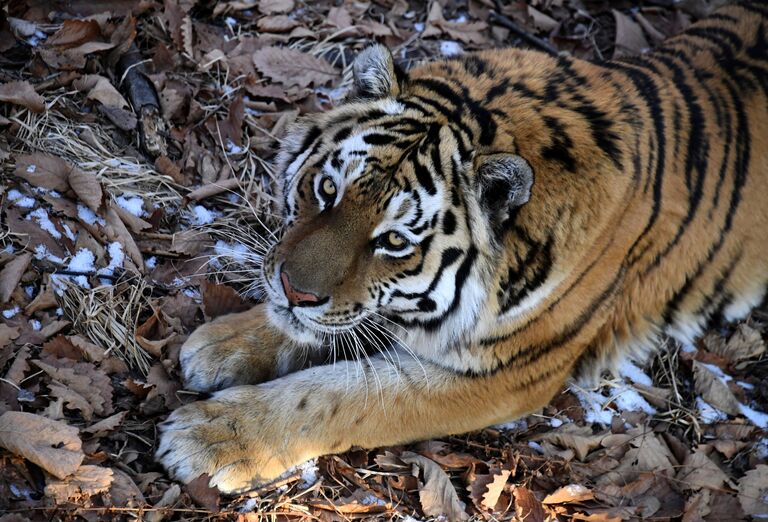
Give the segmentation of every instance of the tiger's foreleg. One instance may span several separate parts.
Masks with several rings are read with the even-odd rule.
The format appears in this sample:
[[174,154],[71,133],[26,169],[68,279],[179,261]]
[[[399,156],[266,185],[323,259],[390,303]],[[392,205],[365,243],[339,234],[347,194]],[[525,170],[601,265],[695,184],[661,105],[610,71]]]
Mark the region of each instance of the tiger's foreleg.
[[175,478],[187,482],[204,473],[223,491],[241,491],[274,479],[290,467],[316,456],[344,451],[352,446],[375,447],[469,431],[521,416],[540,407],[548,401],[561,385],[566,375],[551,375],[539,382],[515,383],[516,375],[510,369],[483,377],[468,377],[429,363],[403,358],[397,365],[377,356],[368,363],[345,361],[334,365],[311,368],[260,385],[235,387],[217,393],[209,400],[193,403],[176,410],[164,425],[157,457]]

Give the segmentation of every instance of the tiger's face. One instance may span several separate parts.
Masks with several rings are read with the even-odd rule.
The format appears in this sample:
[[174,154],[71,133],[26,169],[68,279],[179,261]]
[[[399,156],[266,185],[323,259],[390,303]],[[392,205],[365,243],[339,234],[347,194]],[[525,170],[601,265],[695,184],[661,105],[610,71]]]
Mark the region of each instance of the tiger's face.
[[[493,227],[499,216],[499,206],[510,207],[510,190],[523,203],[531,193],[532,175],[526,165],[506,156],[479,163],[460,128],[448,121],[430,120],[402,89],[403,79],[398,80],[389,52],[381,46],[364,51],[355,64],[358,91],[367,98],[350,102],[324,114],[309,116],[291,129],[278,158],[277,167],[284,180],[281,194],[285,233],[264,258],[263,277],[273,321],[298,342],[319,345],[327,335],[351,330],[367,319],[387,319],[425,330],[436,329],[452,314],[469,329],[474,318],[468,310],[476,310],[486,296],[480,279],[488,268],[483,262],[494,250]],[[526,171],[521,175],[509,177],[510,172]],[[370,85],[371,78],[379,82],[378,87]]]

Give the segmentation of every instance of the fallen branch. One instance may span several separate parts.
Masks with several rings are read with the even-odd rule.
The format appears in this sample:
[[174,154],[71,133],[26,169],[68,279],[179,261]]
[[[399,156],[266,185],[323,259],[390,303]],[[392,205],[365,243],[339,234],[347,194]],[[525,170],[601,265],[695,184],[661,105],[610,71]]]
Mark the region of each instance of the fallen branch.
[[562,53],[550,43],[542,39],[531,34],[509,18],[494,11],[489,11],[489,22],[493,24],[507,28],[518,37],[530,45],[553,56],[558,56]]
[[117,66],[117,75],[120,80],[120,85],[126,89],[132,105],[139,120],[139,129],[141,141],[141,146],[145,153],[154,158],[168,154],[165,139],[167,127],[162,115],[157,94],[145,71],[141,53],[134,43],[125,54],[119,60]]

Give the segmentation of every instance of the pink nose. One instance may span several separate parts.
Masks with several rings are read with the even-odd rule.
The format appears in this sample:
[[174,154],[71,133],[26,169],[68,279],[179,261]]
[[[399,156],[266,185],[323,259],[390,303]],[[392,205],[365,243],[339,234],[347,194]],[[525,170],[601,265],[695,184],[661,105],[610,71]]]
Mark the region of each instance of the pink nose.
[[313,293],[303,292],[294,288],[291,284],[288,275],[284,272],[281,271],[281,280],[284,291],[287,298],[290,303],[296,306],[316,304],[320,301],[319,297]]

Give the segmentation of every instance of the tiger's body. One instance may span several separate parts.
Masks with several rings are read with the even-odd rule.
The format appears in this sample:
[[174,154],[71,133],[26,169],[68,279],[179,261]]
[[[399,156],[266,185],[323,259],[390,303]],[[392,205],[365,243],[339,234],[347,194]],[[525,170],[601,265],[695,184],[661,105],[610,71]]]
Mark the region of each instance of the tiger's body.
[[[201,391],[228,388],[175,411],[165,425],[157,456],[174,476],[186,482],[205,472],[222,491],[238,491],[268,480],[308,458],[357,446],[374,447],[468,431],[515,418],[544,406],[572,375],[594,374],[619,357],[647,350],[663,329],[689,342],[712,317],[740,318],[763,299],[768,281],[768,8],[748,4],[723,8],[645,56],[597,64],[521,50],[489,51],[423,65],[403,76],[384,47],[367,48],[354,64],[360,98],[308,120],[291,130],[277,162],[286,179],[283,190],[286,233],[265,258],[263,272],[269,303],[199,328],[182,348],[181,362],[187,386]],[[364,326],[370,337],[389,328],[397,337],[397,352],[303,369],[305,350],[339,349],[348,330]]]

